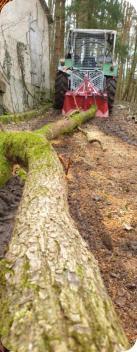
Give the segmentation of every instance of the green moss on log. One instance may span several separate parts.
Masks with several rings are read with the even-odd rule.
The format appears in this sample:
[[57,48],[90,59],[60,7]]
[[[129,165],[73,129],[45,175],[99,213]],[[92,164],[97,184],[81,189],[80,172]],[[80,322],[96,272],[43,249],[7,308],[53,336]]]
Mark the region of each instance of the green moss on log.
[[11,167],[10,163],[6,158],[5,154],[5,150],[4,143],[6,136],[3,132],[0,132],[0,188],[2,187],[9,178],[11,175]]
[[[96,106],[92,106],[88,111],[78,114],[71,115],[67,118],[57,122],[44,126],[40,129],[34,132],[36,133],[22,132],[13,134],[13,133],[1,133],[0,146],[0,187],[6,182],[11,175],[11,171],[10,162],[6,158],[6,157],[13,162],[21,163],[28,168],[28,163],[32,156],[32,153],[35,159],[40,158],[43,153],[48,154],[51,148],[48,141],[44,137],[44,136],[49,140],[57,137],[63,134],[70,133],[78,126],[83,122],[89,119],[95,115],[96,110]],[[48,108],[52,105],[48,102],[46,107],[38,111],[32,111],[22,114],[6,116],[1,117],[3,123],[7,123],[11,121],[18,122],[17,120],[30,119],[40,115]],[[24,182],[26,178],[26,174],[24,170],[19,170],[18,174],[22,177]],[[50,159],[45,166],[50,167]]]
[[4,124],[7,124],[13,122],[18,123],[20,121],[27,121],[35,118],[42,115],[47,112],[47,111],[52,105],[52,103],[48,102],[44,105],[44,107],[39,110],[34,110],[22,113],[16,114],[4,115],[0,116],[0,122]]
[[50,123],[49,125],[45,126],[35,132],[42,135],[45,135],[48,140],[50,140],[60,136],[61,135],[69,133],[71,133],[79,126],[84,122],[88,120],[92,117],[94,117],[97,110],[97,107],[94,105],[92,105],[90,109],[86,111],[72,115],[68,115],[68,117],[58,121],[54,123]]
[[22,168],[21,168],[16,172],[16,176],[20,176],[23,182],[25,182],[27,176],[27,172]]
[[[21,163],[24,167],[28,168],[29,159],[30,160],[34,159],[35,160],[40,158],[43,154],[48,155],[51,150],[50,144],[44,137],[34,133],[23,132],[17,133],[6,133],[0,132],[0,187],[2,187],[11,175],[12,170],[11,169],[11,161],[15,163]],[[23,181],[26,181],[27,172],[22,168],[16,174],[21,176]],[[49,167],[50,165],[50,156],[46,166]]]
[[47,156],[51,150],[51,148],[50,144],[44,137],[34,133],[30,132],[22,132],[18,133],[14,133],[16,134],[11,133],[7,133],[6,136],[4,143],[5,152],[9,160],[11,160],[14,162],[19,162],[23,164],[23,166],[28,167],[29,163],[29,160],[34,161],[41,158],[40,157],[44,154]]
[[3,295],[3,289],[4,291],[7,285],[7,277],[12,276],[13,276],[14,273],[12,267],[11,267],[9,262],[7,259],[3,259],[1,262],[0,269],[0,337],[4,336],[8,336],[7,335],[12,324],[13,320],[12,316],[9,317],[9,309],[11,300],[10,297],[8,299],[2,300],[1,299]]

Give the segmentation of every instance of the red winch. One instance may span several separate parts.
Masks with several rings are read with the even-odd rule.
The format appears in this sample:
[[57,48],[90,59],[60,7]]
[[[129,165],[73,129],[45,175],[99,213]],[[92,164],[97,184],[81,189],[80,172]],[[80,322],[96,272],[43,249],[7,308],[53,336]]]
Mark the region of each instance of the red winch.
[[87,77],[85,77],[83,81],[74,92],[70,90],[66,92],[65,97],[62,113],[64,115],[69,114],[75,110],[85,111],[89,109],[93,104],[97,106],[99,108],[98,109],[95,116],[102,117],[108,117],[109,115],[108,105],[107,94],[105,93],[99,93]]

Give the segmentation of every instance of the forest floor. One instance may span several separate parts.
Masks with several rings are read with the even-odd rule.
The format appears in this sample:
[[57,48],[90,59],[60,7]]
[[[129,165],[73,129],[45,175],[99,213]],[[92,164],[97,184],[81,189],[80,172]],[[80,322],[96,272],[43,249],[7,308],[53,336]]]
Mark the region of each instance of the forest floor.
[[[137,126],[132,109],[129,110],[128,104],[122,103],[116,105],[112,116],[108,118],[94,118],[82,126],[83,129],[90,132],[92,138],[100,140],[103,145],[103,151],[98,143],[88,143],[86,138],[79,130],[70,135],[61,136],[58,140],[53,140],[52,143],[58,154],[62,156],[65,163],[71,158],[73,162],[68,174],[68,197],[70,212],[82,237],[89,244],[89,249],[94,255],[98,261],[101,273],[103,279],[107,290],[113,302],[118,315],[122,322],[125,332],[132,346],[137,338],[137,327],[136,323],[137,319]],[[13,225],[13,219],[18,206],[22,191],[22,184],[19,177],[13,176],[8,182],[0,191],[0,258],[3,257],[7,247]],[[47,115],[28,122],[12,123],[6,126],[6,131],[34,130],[51,121],[59,119],[60,115],[51,109]]]

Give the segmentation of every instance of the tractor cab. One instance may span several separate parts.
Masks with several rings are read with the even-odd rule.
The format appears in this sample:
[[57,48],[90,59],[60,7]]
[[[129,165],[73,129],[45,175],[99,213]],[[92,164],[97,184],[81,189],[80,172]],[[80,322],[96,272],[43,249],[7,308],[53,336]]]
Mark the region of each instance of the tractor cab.
[[116,31],[90,30],[87,33],[87,30],[72,30],[69,34],[66,50],[66,58],[72,59],[72,67],[83,67],[87,68],[97,66],[102,66],[106,63],[111,63],[114,56],[114,52],[116,39]]

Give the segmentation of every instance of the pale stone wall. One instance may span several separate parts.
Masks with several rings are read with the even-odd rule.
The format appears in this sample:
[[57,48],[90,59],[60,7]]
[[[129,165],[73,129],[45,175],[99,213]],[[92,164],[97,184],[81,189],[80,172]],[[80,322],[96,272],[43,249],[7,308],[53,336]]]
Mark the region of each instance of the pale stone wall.
[[[30,108],[36,103],[36,99],[31,97],[40,90],[45,91],[48,97],[50,87],[49,76],[49,50],[48,27],[48,20],[39,0],[15,0],[5,5],[0,15],[0,77],[6,84],[6,93],[3,94],[3,104],[7,110],[15,112],[21,112]],[[23,75],[25,79],[25,85],[22,79],[22,69],[23,71]],[[21,64],[19,63],[21,59]]]

